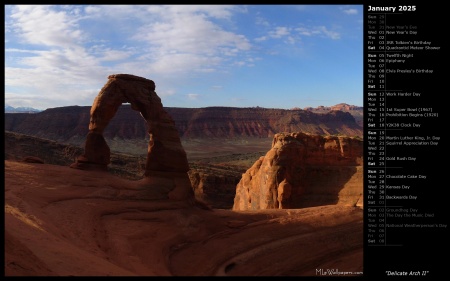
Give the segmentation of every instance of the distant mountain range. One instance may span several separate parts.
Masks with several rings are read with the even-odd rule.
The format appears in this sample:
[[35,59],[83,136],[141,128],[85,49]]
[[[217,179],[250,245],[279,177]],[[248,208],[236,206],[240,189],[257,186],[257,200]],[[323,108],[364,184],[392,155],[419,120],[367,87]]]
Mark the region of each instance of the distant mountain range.
[[[333,107],[340,110],[333,110],[324,107],[303,109],[273,109],[256,107],[252,108],[220,107],[192,108],[181,108],[165,107],[166,111],[173,119],[182,141],[189,142],[208,139],[235,140],[245,138],[272,139],[275,134],[281,132],[304,132],[322,135],[330,135],[363,136],[363,108],[341,104]],[[50,108],[43,111],[30,113],[26,112],[4,113],[5,131],[8,131],[83,147],[89,128],[91,106],[67,106],[56,108]],[[103,135],[112,150],[132,154],[142,151],[147,148],[148,142],[147,124],[138,111],[134,111],[129,104],[123,104],[118,110],[105,129]]]
[[43,111],[34,108],[28,107],[17,107],[17,108],[7,105],[5,105],[5,113],[37,113]]
[[[267,137],[272,138],[277,132],[295,132],[300,131],[318,134],[341,134],[349,136],[362,136],[363,126],[357,121],[362,115],[362,110],[345,111],[341,110],[295,110],[256,108],[216,107],[198,108],[179,108],[165,107],[166,111],[171,115],[175,122],[181,138],[205,138]],[[5,113],[5,130],[65,142],[73,143],[74,139],[84,139],[88,131],[90,115],[90,106],[66,106],[68,107],[51,108],[34,114],[18,113],[13,114]],[[105,137],[111,139],[145,139],[147,132],[145,120],[136,111],[132,110],[128,103],[120,107],[104,132]],[[360,113],[359,117],[355,112]]]
[[[352,111],[363,111],[363,107],[353,105],[349,105],[345,103],[341,103],[333,106],[319,106],[315,108],[311,107],[306,107],[302,109],[304,110],[311,111],[317,113],[322,113],[319,111],[326,112],[332,110],[338,110],[345,111],[353,113]],[[7,105],[5,105],[5,113],[33,113],[42,112],[43,110],[36,109],[31,107],[15,107],[17,108]],[[295,107],[290,110],[299,110],[302,108],[296,107]]]

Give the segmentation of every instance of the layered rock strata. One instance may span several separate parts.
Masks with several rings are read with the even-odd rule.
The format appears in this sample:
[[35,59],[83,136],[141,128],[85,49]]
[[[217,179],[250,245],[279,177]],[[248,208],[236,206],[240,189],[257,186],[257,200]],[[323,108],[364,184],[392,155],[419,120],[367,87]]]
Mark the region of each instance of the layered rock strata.
[[[322,110],[296,110],[257,108],[218,107],[192,108],[185,108],[165,107],[166,112],[171,116],[175,123],[180,137],[185,140],[212,138],[223,139],[250,138],[272,138],[277,132],[306,132],[316,134],[342,135],[363,137],[363,127],[357,123],[362,119],[362,114],[356,115],[359,111],[352,110],[353,117],[349,112]],[[33,114],[17,113],[4,113],[6,130],[75,145],[83,145],[88,131],[87,125],[90,118],[90,106],[65,106],[67,107],[50,108],[42,112]],[[122,105],[117,111],[114,117],[109,123],[103,134],[111,149],[129,153],[129,148],[117,146],[113,142],[121,140],[127,141],[130,147],[129,139],[138,142],[140,148],[142,139],[144,147],[148,138],[146,131],[146,122],[128,105]]]
[[236,186],[240,179],[241,173],[233,171],[220,170],[218,169],[205,170],[193,167],[188,173],[195,196],[199,200],[209,205],[215,209],[230,209],[232,208],[235,195]]
[[322,136],[299,132],[297,133],[279,133],[274,136],[272,147],[265,156],[260,157],[243,175],[236,187],[236,194],[234,200],[233,210],[279,209],[308,207],[322,205],[335,204],[356,205],[363,192],[363,171],[362,167],[363,143],[361,139],[342,136]]

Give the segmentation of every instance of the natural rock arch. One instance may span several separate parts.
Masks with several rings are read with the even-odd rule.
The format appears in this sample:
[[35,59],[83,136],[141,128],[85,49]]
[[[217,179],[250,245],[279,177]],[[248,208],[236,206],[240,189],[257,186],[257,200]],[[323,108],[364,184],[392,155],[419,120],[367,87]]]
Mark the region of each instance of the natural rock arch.
[[155,91],[155,84],[152,80],[128,74],[109,75],[107,82],[100,91],[94,101],[90,111],[89,131],[85,143],[85,152],[69,167],[87,170],[106,170],[110,160],[110,150],[103,136],[103,132],[120,107],[124,103],[130,103],[133,110],[137,110],[146,121],[148,133],[150,137],[148,148],[145,172],[145,178],[155,177],[168,179],[176,192],[172,192],[174,197],[184,197],[193,193],[187,173],[189,169],[187,158],[173,120],[169,114],[164,110],[161,100]]

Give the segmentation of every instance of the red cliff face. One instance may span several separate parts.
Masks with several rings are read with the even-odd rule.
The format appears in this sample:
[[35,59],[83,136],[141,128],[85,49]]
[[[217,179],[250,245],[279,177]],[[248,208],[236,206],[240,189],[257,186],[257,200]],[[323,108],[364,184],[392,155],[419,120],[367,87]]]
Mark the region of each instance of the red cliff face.
[[233,210],[244,210],[294,208],[300,208],[320,205],[337,204],[356,205],[363,191],[363,172],[362,167],[363,143],[360,139],[347,137],[328,136],[324,137],[306,133],[281,133],[274,136],[272,147],[265,156],[256,161],[252,167],[245,172],[237,186]]
[[232,209],[236,186],[240,179],[240,175],[238,172],[215,169],[206,170],[194,166],[188,173],[196,198],[209,205],[214,208],[223,209]]
[[84,139],[88,131],[90,115],[89,111],[91,107],[69,106],[48,109],[42,112],[31,114],[5,113],[5,130],[56,141],[69,141],[73,138]]
[[[333,135],[340,134],[350,136],[363,136],[363,128],[357,124],[351,113],[340,111],[335,111],[319,114],[303,110],[294,110],[255,108],[214,107],[200,108],[178,108],[164,107],[165,111],[172,117],[181,139],[194,138],[227,138],[258,137],[263,138],[272,137],[279,132],[295,132],[299,131],[322,135]],[[82,144],[89,130],[90,106],[70,106],[48,109],[39,113],[29,114],[5,113],[5,130],[77,145]],[[145,119],[137,112],[131,109],[131,105],[125,104],[119,107],[115,115],[104,130],[103,135],[106,140],[117,139],[130,140],[144,140],[148,138]]]
[[352,115],[348,113],[340,111],[334,111],[324,114],[316,114],[312,112],[300,110],[269,109],[265,108],[243,108],[221,107],[209,107],[205,108],[192,109],[191,111],[183,111],[177,108],[167,108],[168,113],[174,118],[181,136],[184,138],[197,138],[208,137],[225,138],[248,137],[272,137],[279,132],[291,132],[302,131],[317,134],[342,134],[352,136],[362,136],[362,127],[358,125]]

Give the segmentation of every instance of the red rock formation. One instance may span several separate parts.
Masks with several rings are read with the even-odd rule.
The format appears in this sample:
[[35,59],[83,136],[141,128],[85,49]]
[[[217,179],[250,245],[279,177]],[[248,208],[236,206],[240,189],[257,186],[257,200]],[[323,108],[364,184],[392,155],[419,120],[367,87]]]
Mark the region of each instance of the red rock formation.
[[264,156],[255,162],[253,166],[244,173],[236,188],[233,210],[293,208],[341,203],[355,206],[363,191],[363,174],[362,165],[363,143],[360,139],[338,136],[322,136],[305,133],[281,133],[275,135],[271,150]]
[[[344,111],[361,110],[362,112],[363,108],[364,107],[354,105],[350,105],[345,103],[341,103],[333,106],[319,106],[315,108],[311,107],[305,107],[304,110],[313,111],[319,110],[324,111],[334,111],[332,110],[340,111]],[[296,107],[292,109],[298,109],[300,108]]]
[[340,134],[352,136],[363,136],[362,127],[358,125],[352,115],[347,112],[334,112],[318,114],[309,111],[259,108],[208,107],[190,110],[173,108],[166,109],[176,121],[178,129],[182,138],[224,138],[257,137],[271,138],[278,132],[296,132],[300,131],[318,134]]
[[44,162],[41,158],[33,156],[26,156],[28,157],[24,157],[22,161],[24,162],[31,163],[35,163],[44,164]]
[[[258,108],[215,107],[197,108],[183,108],[165,107],[164,109],[173,119],[181,139],[214,138],[272,138],[276,132],[307,132],[315,134],[338,134],[363,137],[363,127],[356,122],[362,119],[362,110],[356,115],[360,111],[342,112],[329,112],[330,110],[313,111]],[[5,130],[76,145],[82,145],[85,141],[85,137],[89,130],[88,126],[90,117],[89,106],[65,106],[67,107],[52,108],[36,114],[5,113]],[[139,141],[147,137],[146,132],[146,122],[138,113],[132,110],[130,105],[121,105],[103,133],[103,136],[109,144],[112,150],[116,149],[109,140],[118,139]]]
[[198,200],[204,202],[213,208],[220,209],[232,209],[236,186],[240,178],[240,174],[231,171],[227,174],[223,174],[223,171],[206,171],[193,168],[188,173],[195,196]]
[[148,149],[144,181],[144,185],[153,185],[166,190],[172,198],[178,199],[194,195],[187,174],[189,167],[186,154],[183,148],[174,122],[169,114],[164,110],[160,99],[155,90],[155,84],[152,80],[128,74],[109,75],[108,80],[95,99],[90,111],[89,133],[87,135],[84,154],[77,159],[71,166],[73,168],[93,170],[107,170],[107,166],[110,162],[110,150],[103,136],[103,132],[120,107],[124,103],[130,103],[132,109],[138,111],[145,120],[150,138],[148,145]]

